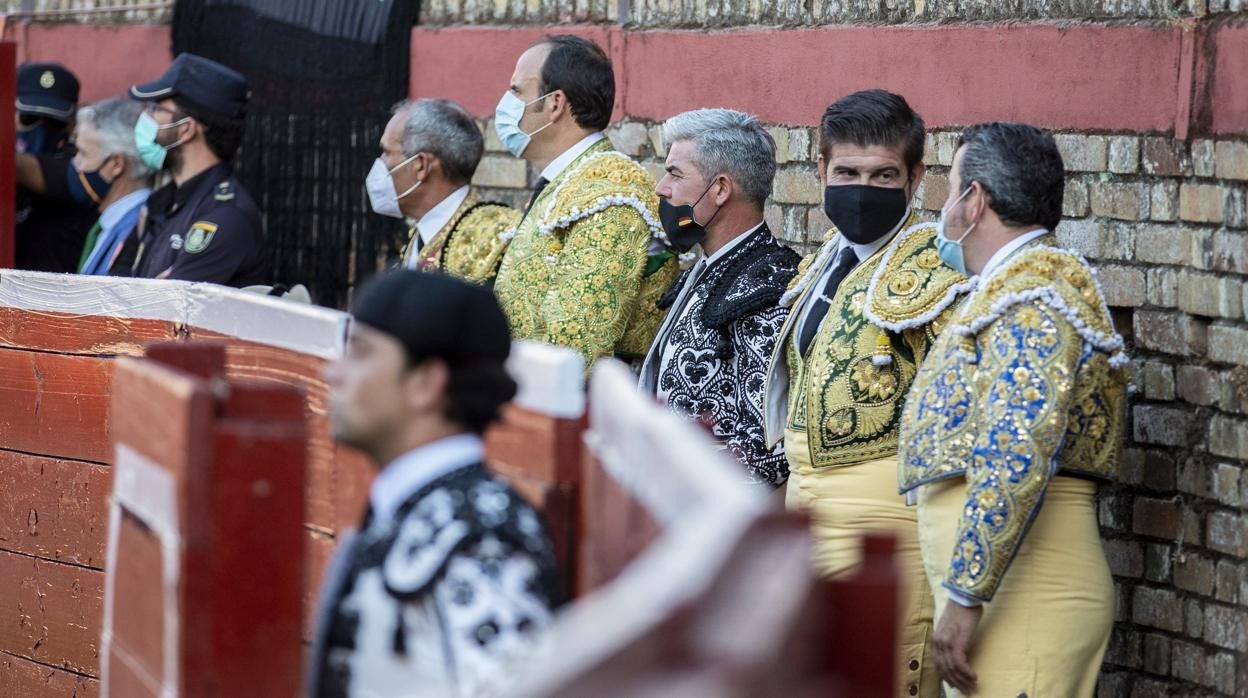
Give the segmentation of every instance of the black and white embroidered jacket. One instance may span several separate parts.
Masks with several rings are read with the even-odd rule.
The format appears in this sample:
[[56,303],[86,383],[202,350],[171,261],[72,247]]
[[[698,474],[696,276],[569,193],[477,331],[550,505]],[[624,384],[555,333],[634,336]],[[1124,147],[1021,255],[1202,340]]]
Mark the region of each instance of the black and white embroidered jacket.
[[767,365],[788,312],[778,301],[796,271],[801,256],[778,242],[765,223],[708,266],[701,263],[683,273],[658,303],[660,308],[670,309],[642,367],[640,387],[663,400],[677,413],[709,423],[712,432],[745,467],[749,482],[777,486],[785,482],[789,473],[781,445],[771,450],[765,444],[762,416],[762,399]]
[[539,632],[551,623],[553,610],[562,600],[553,549],[539,515],[505,483],[478,463],[460,468],[430,483],[406,500],[389,525],[366,522],[364,529],[343,542],[325,578],[310,670],[310,695],[319,698],[371,696],[482,696],[497,688],[509,666],[534,651]]

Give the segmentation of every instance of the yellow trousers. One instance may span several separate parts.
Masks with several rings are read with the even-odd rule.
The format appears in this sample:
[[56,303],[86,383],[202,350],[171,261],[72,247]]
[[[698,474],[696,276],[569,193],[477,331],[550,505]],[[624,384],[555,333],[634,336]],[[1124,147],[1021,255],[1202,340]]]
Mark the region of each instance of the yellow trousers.
[[864,533],[878,531],[893,533],[897,540],[896,556],[901,583],[897,639],[896,695],[907,698],[914,696],[933,697],[939,696],[939,678],[932,662],[929,639],[933,618],[933,601],[920,557],[915,507],[906,507],[903,497],[897,493],[897,466],[895,458],[874,460],[843,467],[812,469],[799,456],[808,452],[804,443],[795,444],[806,436],[790,430],[785,439],[791,473],[787,488],[786,508],[809,510],[812,518],[815,564],[821,575],[834,576],[852,572],[861,560],[861,538]]
[[[969,660],[978,677],[978,695],[989,697],[1076,698],[1092,697],[1113,624],[1114,598],[1112,580],[1100,540],[1095,505],[1095,483],[1061,475],[1049,484],[1041,507],[991,601],[987,603],[973,639]],[[953,553],[959,520],[966,500],[965,480],[958,478],[923,486],[919,492],[918,519],[922,554],[936,603],[937,621],[949,601],[943,583]],[[946,684],[946,696],[962,696]]]

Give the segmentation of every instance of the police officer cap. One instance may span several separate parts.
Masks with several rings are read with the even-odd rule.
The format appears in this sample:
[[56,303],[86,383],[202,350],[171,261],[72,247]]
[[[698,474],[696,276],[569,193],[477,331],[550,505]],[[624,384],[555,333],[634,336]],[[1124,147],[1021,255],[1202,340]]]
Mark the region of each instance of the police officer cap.
[[21,65],[17,71],[16,90],[16,108],[19,113],[48,117],[67,122],[73,118],[79,95],[79,80],[67,69],[58,63],[29,63]]
[[399,270],[371,279],[359,292],[351,310],[355,320],[399,339],[414,362],[429,358],[441,358],[453,367],[478,363],[502,363],[510,352],[510,331],[505,317],[494,295],[486,289],[441,273]]
[[249,86],[246,78],[236,71],[212,60],[191,53],[181,53],[173,62],[167,71],[159,78],[151,82],[133,85],[130,89],[130,94],[135,100],[156,101],[176,97],[204,110],[229,118],[241,118],[249,96]]

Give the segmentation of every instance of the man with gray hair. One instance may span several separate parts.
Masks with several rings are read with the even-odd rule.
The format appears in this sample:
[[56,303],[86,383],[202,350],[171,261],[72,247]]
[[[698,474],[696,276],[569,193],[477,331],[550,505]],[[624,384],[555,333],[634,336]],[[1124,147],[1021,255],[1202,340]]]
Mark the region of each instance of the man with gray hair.
[[71,162],[67,179],[70,195],[81,201],[95,203],[101,215],[87,234],[76,269],[79,274],[105,275],[129,275],[138,247],[137,229],[142,209],[151,191],[153,172],[140,158],[133,134],[136,122],[143,111],[143,104],[118,98],[110,98],[79,109],[74,134],[76,153]]
[[458,104],[441,98],[398,102],[380,140],[382,151],[365,181],[372,207],[379,214],[416,221],[402,255],[402,266],[413,269],[440,270],[479,284],[492,285],[507,244],[502,233],[517,226],[521,214],[503,204],[481,200],[469,183],[485,150],[482,133],[473,118]]
[[658,303],[667,315],[645,359],[639,385],[681,415],[704,421],[718,440],[743,465],[748,481],[772,490],[785,482],[788,472],[782,448],[768,449],[763,433],[762,394],[767,366],[788,311],[778,302],[796,271],[800,256],[775,240],[762,215],[776,170],[774,141],[754,116],[726,109],[701,109],[680,114],[667,121],[662,132],[667,153],[664,176],[655,189],[660,198],[660,218],[670,243],[683,253],[700,246],[701,259],[683,274]]

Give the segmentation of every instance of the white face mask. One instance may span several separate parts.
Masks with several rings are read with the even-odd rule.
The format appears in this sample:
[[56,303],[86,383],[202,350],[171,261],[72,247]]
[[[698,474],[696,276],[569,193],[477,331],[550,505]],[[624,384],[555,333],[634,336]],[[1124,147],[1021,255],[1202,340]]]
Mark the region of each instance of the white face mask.
[[420,180],[402,193],[397,193],[392,176],[394,172],[413,161],[417,155],[413,155],[389,170],[380,157],[376,159],[366,178],[365,183],[371,206],[376,213],[395,218],[404,218],[403,214],[397,201],[413,192],[421,184]]

